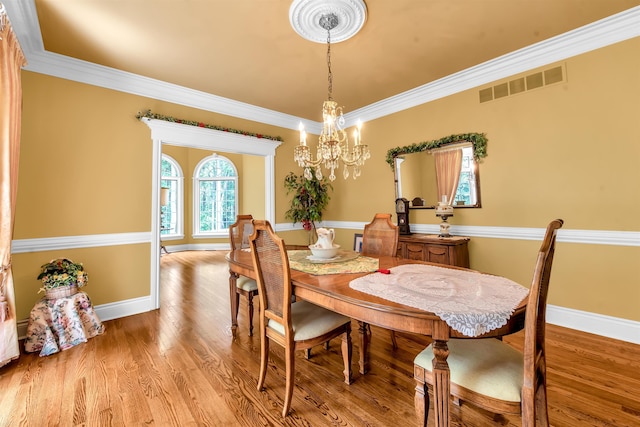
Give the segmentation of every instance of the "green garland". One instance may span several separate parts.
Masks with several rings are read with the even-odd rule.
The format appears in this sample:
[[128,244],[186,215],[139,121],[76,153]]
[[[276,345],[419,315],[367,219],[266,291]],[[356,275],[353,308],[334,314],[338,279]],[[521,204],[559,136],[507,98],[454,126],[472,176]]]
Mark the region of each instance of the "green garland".
[[245,131],[214,125],[206,124],[201,122],[179,119],[170,116],[166,116],[154,113],[152,113],[150,109],[145,111],[136,113],[136,118],[139,120],[146,118],[160,120],[199,127],[232,133],[253,137],[261,139],[266,139],[276,141],[284,141],[280,136],[275,137],[267,135],[253,133]]
[[472,143],[474,150],[474,158],[478,160],[487,156],[487,139],[484,133],[470,133],[464,134],[452,135],[436,140],[422,142],[402,147],[398,147],[387,150],[386,162],[394,169],[394,159],[401,154],[415,153],[434,149],[450,143],[467,141]]

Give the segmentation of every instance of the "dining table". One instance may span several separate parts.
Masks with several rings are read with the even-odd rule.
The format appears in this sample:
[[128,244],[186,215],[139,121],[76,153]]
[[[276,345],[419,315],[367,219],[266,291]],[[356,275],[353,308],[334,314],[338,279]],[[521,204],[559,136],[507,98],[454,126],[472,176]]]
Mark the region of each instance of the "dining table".
[[[449,426],[450,370],[447,362],[448,352],[447,341],[451,338],[471,338],[500,337],[523,329],[527,301],[528,289],[503,277],[485,274],[468,269],[397,257],[366,257],[350,251],[341,252],[345,262],[320,262],[310,257],[310,251],[288,251],[291,270],[291,278],[294,296],[351,318],[358,322],[359,372],[363,375],[369,371],[369,325],[397,331],[429,336],[433,341],[433,384],[435,425],[440,427]],[[231,327],[234,340],[238,329],[235,304],[236,280],[240,275],[256,279],[250,250],[238,249],[227,254],[230,275]]]

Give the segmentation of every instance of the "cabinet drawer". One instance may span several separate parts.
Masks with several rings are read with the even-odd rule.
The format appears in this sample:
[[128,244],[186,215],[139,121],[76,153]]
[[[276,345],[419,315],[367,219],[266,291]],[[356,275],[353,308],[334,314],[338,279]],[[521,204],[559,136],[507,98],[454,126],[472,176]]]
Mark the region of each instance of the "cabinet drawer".
[[447,246],[424,245],[426,252],[426,256],[425,261],[427,261],[441,264],[450,265],[449,252]]
[[425,251],[425,247],[423,244],[407,243],[405,245],[405,249],[404,257],[408,259],[419,260],[426,261]]

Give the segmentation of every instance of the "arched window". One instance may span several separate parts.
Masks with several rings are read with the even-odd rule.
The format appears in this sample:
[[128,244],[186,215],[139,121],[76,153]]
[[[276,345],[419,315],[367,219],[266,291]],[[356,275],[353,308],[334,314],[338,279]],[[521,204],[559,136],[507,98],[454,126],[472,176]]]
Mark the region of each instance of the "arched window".
[[160,209],[161,215],[160,233],[163,239],[174,237],[179,239],[184,237],[183,230],[184,206],[183,172],[178,163],[170,156],[163,154],[161,164],[161,188],[165,188],[168,190],[161,190],[161,205]]
[[194,172],[194,236],[200,236],[227,235],[229,226],[235,222],[237,210],[237,184],[238,176],[236,168],[232,162],[224,157],[215,154],[201,160]]

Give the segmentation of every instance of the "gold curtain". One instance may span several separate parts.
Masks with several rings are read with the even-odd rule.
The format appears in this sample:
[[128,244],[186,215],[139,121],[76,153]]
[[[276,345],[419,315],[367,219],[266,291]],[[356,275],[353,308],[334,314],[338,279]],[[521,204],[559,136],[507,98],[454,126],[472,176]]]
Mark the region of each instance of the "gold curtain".
[[439,199],[437,200],[441,203],[443,196],[446,196],[446,200],[449,205],[453,205],[453,199],[455,196],[459,181],[460,174],[462,166],[462,149],[455,149],[453,150],[446,150],[434,152],[436,171],[436,177]]
[[0,367],[19,356],[19,352],[15,311],[15,301],[11,263],[11,244],[13,236],[13,230],[17,189],[21,122],[22,97],[21,76],[21,67],[27,64],[15,34],[8,19],[4,7],[0,2],[0,269]]

